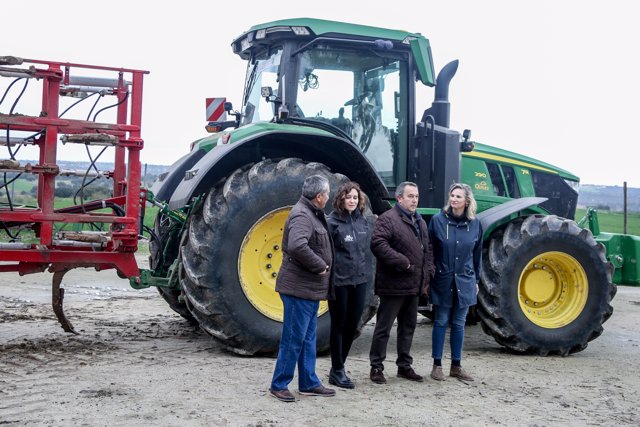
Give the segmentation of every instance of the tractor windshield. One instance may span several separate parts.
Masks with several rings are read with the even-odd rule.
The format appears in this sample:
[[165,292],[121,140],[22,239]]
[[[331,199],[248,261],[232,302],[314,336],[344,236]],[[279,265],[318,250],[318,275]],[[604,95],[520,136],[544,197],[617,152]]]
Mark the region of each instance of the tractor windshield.
[[[317,45],[294,56],[297,61],[292,68],[284,62],[282,48],[271,48],[253,56],[248,67],[243,112],[243,124],[272,119],[280,98],[279,94],[285,81],[290,76],[282,76],[284,72],[294,73],[295,93],[287,93],[286,100],[291,116],[316,120],[332,124],[348,134],[372,163],[388,187],[393,187],[403,180],[406,170],[408,124],[399,118],[408,116],[408,75],[406,57],[397,52],[347,48],[323,45]],[[261,93],[261,87],[271,87],[273,97],[268,102]]]
[[398,140],[406,138],[406,129],[400,129],[407,124],[401,123],[398,118],[402,116],[400,109],[407,104],[403,91],[406,73],[406,63],[395,54],[375,52],[371,50],[351,50],[330,48],[319,46],[299,54],[298,73],[297,104],[293,115],[330,123],[343,130],[356,142],[378,171],[387,186],[395,186],[400,178],[399,152],[398,147],[407,147]]

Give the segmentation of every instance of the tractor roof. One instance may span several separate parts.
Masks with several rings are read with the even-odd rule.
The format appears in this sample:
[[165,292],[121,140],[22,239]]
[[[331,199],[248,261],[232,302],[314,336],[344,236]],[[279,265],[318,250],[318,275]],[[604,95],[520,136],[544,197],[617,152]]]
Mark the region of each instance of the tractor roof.
[[370,38],[377,38],[401,41],[414,38],[425,38],[419,33],[413,33],[401,30],[388,29],[370,26],[310,18],[292,18],[260,24],[253,26],[247,33],[263,29],[267,29],[277,27],[307,27],[315,36],[341,36],[339,35],[360,36]]
[[243,59],[248,60],[255,50],[265,48],[283,40],[300,39],[300,41],[309,42],[315,39],[332,40],[343,42],[356,41],[375,42],[379,40],[390,41],[395,49],[410,49],[414,55],[420,78],[425,85],[431,86],[435,85],[435,73],[428,39],[419,33],[413,33],[405,31],[311,18],[292,18],[255,25],[238,37],[232,43],[233,51]]

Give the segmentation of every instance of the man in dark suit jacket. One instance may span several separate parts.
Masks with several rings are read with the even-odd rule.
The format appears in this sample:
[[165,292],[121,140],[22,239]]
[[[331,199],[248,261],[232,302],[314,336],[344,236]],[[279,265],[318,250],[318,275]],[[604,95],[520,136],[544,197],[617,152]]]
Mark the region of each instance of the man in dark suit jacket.
[[434,272],[433,256],[426,223],[417,211],[419,192],[415,183],[403,182],[396,189],[397,204],[378,218],[374,228],[371,243],[371,249],[377,260],[376,268],[375,293],[380,297],[380,301],[369,355],[371,368],[370,377],[373,382],[380,384],[387,383],[383,373],[388,341],[393,324],[397,317],[397,357],[398,377],[414,381],[423,381],[423,377],[417,374],[411,366],[413,361],[410,351],[417,320],[418,297],[427,293],[430,279]]

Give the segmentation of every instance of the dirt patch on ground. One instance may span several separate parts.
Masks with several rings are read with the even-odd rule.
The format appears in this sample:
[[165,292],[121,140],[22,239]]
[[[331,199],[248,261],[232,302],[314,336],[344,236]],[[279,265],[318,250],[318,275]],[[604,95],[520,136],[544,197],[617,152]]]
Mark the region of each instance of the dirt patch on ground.
[[[295,404],[280,403],[266,394],[275,360],[268,358],[245,358],[225,352],[215,341],[171,311],[154,289],[135,291],[112,271],[96,272],[85,268],[69,272],[64,279],[66,313],[80,335],[67,334],[60,328],[50,306],[50,273],[20,277],[9,273],[0,274],[0,425],[243,425],[254,426],[287,425],[571,425],[640,425],[639,395],[640,379],[636,368],[640,342],[640,288],[620,287],[614,302],[615,313],[605,325],[605,332],[584,351],[566,358],[509,355],[477,326],[467,329],[463,364],[477,379],[467,384],[457,381],[413,383],[395,377],[395,337],[390,341],[387,385],[375,385],[368,380],[368,352],[373,326],[368,324],[354,346],[347,368],[357,385],[355,390],[339,390],[335,398],[299,397]],[[431,323],[422,318],[415,335],[413,351],[415,371],[427,375],[430,369]],[[330,359],[326,356],[318,358],[318,373],[326,383]]]

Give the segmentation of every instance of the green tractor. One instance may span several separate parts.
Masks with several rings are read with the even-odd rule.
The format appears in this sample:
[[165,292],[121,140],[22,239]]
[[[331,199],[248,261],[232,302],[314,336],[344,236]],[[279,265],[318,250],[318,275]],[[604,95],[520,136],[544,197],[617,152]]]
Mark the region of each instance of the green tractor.
[[[333,191],[346,179],[357,181],[368,195],[371,220],[394,204],[392,195],[398,183],[414,180],[420,188],[420,212],[427,220],[445,204],[450,183],[462,180],[474,188],[485,233],[483,271],[476,314],[484,330],[502,345],[516,352],[565,355],[582,350],[603,331],[602,324],[612,315],[611,301],[616,292],[613,264],[608,261],[605,246],[594,239],[593,233],[574,222],[579,179],[570,173],[546,163],[471,141],[469,131],[459,132],[449,128],[448,88],[459,62],[448,63],[436,77],[428,39],[416,33],[307,18],[276,21],[255,26],[232,42],[233,51],[248,63],[242,108],[235,111],[230,103],[221,104],[233,119],[210,122],[207,128],[212,134],[193,143],[191,151],[172,165],[149,194],[160,207],[151,242],[151,270],[144,273],[137,286],[155,285],[174,311],[196,323],[231,350],[242,355],[277,353],[282,317],[282,305],[274,286],[282,258],[281,243],[283,226],[292,205],[298,200],[303,179],[313,173],[328,176]],[[329,344],[329,318],[326,304],[320,306],[317,349],[326,350]],[[435,86],[435,98],[429,109],[420,110],[415,85]],[[362,321],[363,325],[374,316],[377,301],[372,291]]]

